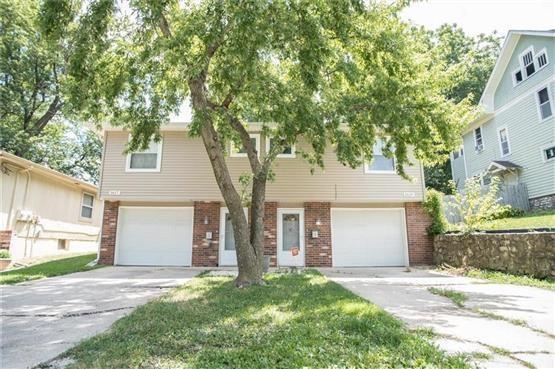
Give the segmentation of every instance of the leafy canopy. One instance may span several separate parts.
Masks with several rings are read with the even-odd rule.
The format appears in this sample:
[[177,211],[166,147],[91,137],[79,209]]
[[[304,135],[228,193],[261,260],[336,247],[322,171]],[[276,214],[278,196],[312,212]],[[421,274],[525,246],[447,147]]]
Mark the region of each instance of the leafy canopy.
[[68,88],[71,104],[86,113],[87,118],[127,127],[134,133],[129,149],[145,148],[152,136],[159,137],[159,128],[190,94],[188,80],[201,80],[209,109],[195,109],[190,134],[198,134],[201,125],[209,115],[222,143],[240,138],[229,122],[232,116],[243,122],[262,122],[263,131],[285,144],[294,143],[301,135],[311,148],[301,154],[313,164],[323,166],[322,155],[328,141],[332,143],[341,162],[352,167],[360,165],[363,159],[371,160],[373,144],[377,135],[387,138],[385,154],[396,158],[398,172],[404,174],[403,167],[410,163],[408,147],[413,146],[416,158],[435,163],[456,145],[461,126],[470,118],[468,100],[453,103],[443,92],[450,86],[450,75],[435,62],[426,44],[415,38],[409,27],[396,16],[402,4],[373,3],[369,5],[362,1],[311,0],[239,1],[159,1],[135,0],[128,3],[111,0],[95,0],[82,8],[71,5],[71,0],[46,0],[42,6],[43,21],[52,40],[62,40],[61,35],[70,35],[72,50],[68,65]]

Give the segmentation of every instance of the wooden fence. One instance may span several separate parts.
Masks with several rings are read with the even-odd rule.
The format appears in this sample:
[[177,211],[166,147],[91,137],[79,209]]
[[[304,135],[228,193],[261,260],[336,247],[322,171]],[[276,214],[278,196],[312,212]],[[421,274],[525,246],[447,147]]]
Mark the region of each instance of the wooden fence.
[[[515,208],[521,209],[528,212],[530,209],[528,193],[526,185],[527,184],[521,183],[514,185],[501,185],[499,189],[499,204],[509,205]],[[443,204],[444,212],[448,221],[453,224],[461,222],[462,220],[455,206],[454,196],[450,195],[445,195],[443,199]],[[482,190],[485,194],[489,189],[489,186],[482,186]]]

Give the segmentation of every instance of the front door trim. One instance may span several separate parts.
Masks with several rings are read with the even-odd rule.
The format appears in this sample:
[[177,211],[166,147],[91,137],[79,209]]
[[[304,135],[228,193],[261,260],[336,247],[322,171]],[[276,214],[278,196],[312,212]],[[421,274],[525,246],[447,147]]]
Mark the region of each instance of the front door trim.
[[[305,266],[305,241],[304,208],[277,208],[277,262],[278,266]],[[283,226],[282,222],[283,220],[283,214],[298,214],[299,216],[299,255],[295,257],[297,262],[292,264],[293,256],[286,252],[282,251],[282,246],[283,238],[282,234]],[[289,254],[287,257],[286,254]]]

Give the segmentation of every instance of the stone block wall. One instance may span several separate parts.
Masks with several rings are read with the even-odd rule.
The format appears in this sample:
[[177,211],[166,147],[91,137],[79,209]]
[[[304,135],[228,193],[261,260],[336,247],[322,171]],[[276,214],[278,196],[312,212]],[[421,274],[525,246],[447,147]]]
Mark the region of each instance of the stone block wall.
[[531,210],[535,211],[542,210],[554,210],[555,208],[555,194],[551,194],[551,195],[544,196],[531,199],[529,199],[530,206]]
[[540,277],[555,276],[555,232],[545,232],[541,233],[513,233],[491,234],[477,233],[465,235],[460,234],[452,235],[439,235],[434,238],[434,261],[438,264],[447,264],[454,267],[473,267],[483,269],[497,270],[517,274],[530,275]]

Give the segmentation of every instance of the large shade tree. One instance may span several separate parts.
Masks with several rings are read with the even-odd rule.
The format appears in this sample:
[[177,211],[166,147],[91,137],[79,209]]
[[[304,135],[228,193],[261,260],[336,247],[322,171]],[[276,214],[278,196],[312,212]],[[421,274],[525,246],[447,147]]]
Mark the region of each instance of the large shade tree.
[[[453,103],[441,93],[449,87],[449,76],[440,68],[436,68],[425,44],[414,42],[409,27],[396,16],[402,4],[386,5],[354,0],[272,0],[156,1],[138,0],[127,3],[111,0],[91,0],[85,7],[77,6],[69,0],[47,0],[43,7],[43,23],[52,38],[72,33],[69,67],[72,104],[91,118],[128,128],[133,135],[127,150],[146,148],[151,140],[160,138],[160,128],[189,96],[192,103],[193,118],[188,134],[202,138],[217,183],[230,213],[234,232],[239,273],[235,283],[239,286],[262,283],[264,204],[267,183],[272,177],[272,164],[278,152],[302,138],[309,146],[301,155],[314,166],[323,166],[323,152],[331,144],[340,162],[353,168],[372,158],[373,146],[378,136],[385,138],[385,156],[395,157],[397,172],[406,177],[404,167],[411,165],[409,150],[413,151],[416,158],[430,162],[439,160],[442,152],[453,147],[469,110],[467,102]],[[250,223],[244,212],[241,192],[226,163],[226,147],[231,141],[244,146],[250,165],[250,185],[249,189]],[[260,157],[249,137],[248,121],[261,122],[263,134],[273,139],[270,152]]]

